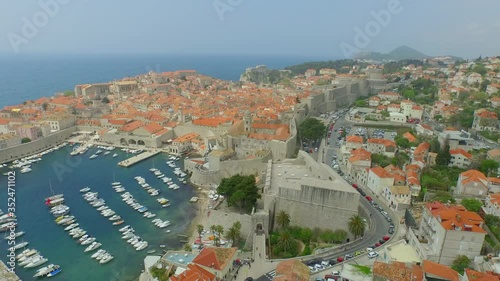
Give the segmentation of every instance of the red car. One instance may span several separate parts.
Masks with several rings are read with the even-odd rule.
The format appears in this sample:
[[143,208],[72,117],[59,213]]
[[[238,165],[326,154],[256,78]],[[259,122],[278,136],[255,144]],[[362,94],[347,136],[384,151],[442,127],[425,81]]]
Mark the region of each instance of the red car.
[[372,198],[369,196],[365,196],[365,197],[368,201],[372,201]]
[[356,184],[352,184],[353,187],[357,189],[358,187],[358,185]]
[[377,242],[375,245],[375,247],[380,247],[381,245],[381,244]]
[[338,261],[339,263],[344,261],[344,258],[342,257],[338,257],[337,259],[337,263]]
[[390,238],[390,236],[385,236],[384,235],[383,240],[388,241]]

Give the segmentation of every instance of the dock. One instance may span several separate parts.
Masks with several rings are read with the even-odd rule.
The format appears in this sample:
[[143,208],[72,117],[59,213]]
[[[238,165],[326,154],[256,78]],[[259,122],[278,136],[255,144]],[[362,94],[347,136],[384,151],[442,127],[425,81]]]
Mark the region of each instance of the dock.
[[0,261],[0,280],[5,281],[19,281],[21,280],[15,273],[11,272],[9,268],[5,265],[3,261]]
[[155,155],[160,153],[160,151],[147,151],[122,161],[117,164],[120,166],[125,167],[129,167],[135,164],[151,157]]

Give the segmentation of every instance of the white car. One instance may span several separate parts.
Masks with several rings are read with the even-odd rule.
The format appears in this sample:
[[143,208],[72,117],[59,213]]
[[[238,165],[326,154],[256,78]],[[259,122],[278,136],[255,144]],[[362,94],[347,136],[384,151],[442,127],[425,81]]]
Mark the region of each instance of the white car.
[[370,258],[374,258],[378,256],[378,253],[374,251],[370,252],[368,254],[369,259]]

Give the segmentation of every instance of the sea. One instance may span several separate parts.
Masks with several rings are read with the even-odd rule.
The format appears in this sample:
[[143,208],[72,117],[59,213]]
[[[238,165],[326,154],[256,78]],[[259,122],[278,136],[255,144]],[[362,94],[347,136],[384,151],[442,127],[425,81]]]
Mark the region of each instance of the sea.
[[[24,174],[16,173],[15,194],[7,194],[7,177],[0,175],[0,209],[7,213],[8,198],[12,195],[15,200],[16,215],[18,219],[17,231],[26,231],[25,235],[17,239],[17,243],[29,242],[29,248],[36,249],[52,263],[61,265],[62,273],[50,279],[62,281],[119,281],[136,280],[144,267],[143,262],[148,250],[154,249],[157,255],[168,249],[178,249],[182,247],[178,236],[187,234],[190,222],[197,213],[197,206],[188,200],[196,194],[191,186],[182,184],[179,190],[169,189],[148,170],[153,167],[160,169],[167,177],[176,178],[171,168],[166,165],[169,155],[160,154],[128,168],[117,166],[118,162],[132,156],[117,149],[118,157],[114,158],[102,155],[95,159],[88,159],[93,150],[82,156],[69,157],[70,146],[44,156],[42,161],[32,165],[32,172]],[[67,55],[37,55],[11,56],[0,55],[0,107],[19,104],[25,101],[51,96],[55,93],[73,89],[76,84],[108,82],[113,80],[145,73],[150,71],[161,72],[185,69],[194,69],[200,73],[221,79],[237,81],[246,68],[258,65],[266,65],[270,68],[277,69],[304,62],[325,59],[313,56],[270,56],[160,55],[87,55],[83,56]],[[90,258],[91,254],[83,252],[85,247],[76,243],[61,226],[57,225],[44,202],[45,197],[63,193],[66,203],[71,209],[71,214],[76,217],[81,227],[103,244],[102,248],[111,253],[116,258],[107,264],[102,265]],[[163,220],[171,221],[172,225],[162,230],[124,203],[111,187],[113,181],[119,181],[141,203]],[[84,200],[79,190],[87,186],[99,193],[99,197],[106,199],[106,204],[124,219],[125,223],[119,227],[115,226]],[[134,227],[138,235],[151,245],[145,250],[138,252],[123,240],[118,229],[128,224]],[[151,197],[135,180],[135,176],[144,176],[149,184],[161,190],[161,195],[171,201],[171,207],[161,208],[155,197]],[[34,271],[16,267],[16,273],[24,280],[33,280]],[[8,244],[0,232],[0,259],[6,262]],[[1,173],[7,172],[8,168],[0,168]]]
[[225,55],[160,55],[156,56],[148,55],[63,55],[59,56],[51,55],[25,55],[21,57],[0,55],[0,108],[7,105],[16,105],[28,100],[33,100],[43,97],[50,97],[55,93],[73,89],[78,84],[108,82],[126,77],[134,76],[152,71],[161,72],[190,69],[196,70],[200,73],[217,78],[226,80],[237,81],[246,68],[258,65],[266,65],[270,68],[279,69],[292,65],[310,61],[324,60],[326,58],[312,55],[294,56],[267,55],[263,56],[249,55],[245,56]]

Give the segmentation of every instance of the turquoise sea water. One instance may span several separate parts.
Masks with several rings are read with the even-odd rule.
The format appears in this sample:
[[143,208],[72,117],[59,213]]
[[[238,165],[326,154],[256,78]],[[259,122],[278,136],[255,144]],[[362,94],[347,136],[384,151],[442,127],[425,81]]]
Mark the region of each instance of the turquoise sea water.
[[[176,179],[171,168],[165,164],[169,156],[165,154],[159,154],[129,168],[118,167],[117,162],[132,156],[117,149],[118,157],[113,158],[109,155],[90,160],[89,156],[98,149],[93,148],[82,156],[69,156],[70,146],[44,156],[42,161],[32,165],[33,171],[26,174],[16,173],[16,214],[19,224],[16,231],[25,231],[27,234],[17,239],[18,243],[25,241],[30,243],[29,247],[39,250],[41,254],[49,259],[49,263],[59,264],[62,268],[62,273],[51,279],[61,281],[81,281],[85,280],[106,281],[119,281],[136,280],[143,268],[143,261],[147,250],[156,249],[156,255],[167,249],[181,247],[177,234],[185,234],[192,218],[196,215],[196,205],[187,202],[195,193],[190,186],[178,183],[182,187],[175,191],[169,188],[148,170],[153,167],[159,169],[168,177]],[[102,248],[111,253],[116,258],[107,264],[102,265],[90,257],[91,253],[84,253],[85,246],[80,245],[60,226],[55,223],[53,215],[49,213],[49,208],[44,205],[44,199],[52,194],[50,185],[54,194],[63,193],[66,201],[81,227],[103,244]],[[170,220],[172,225],[163,229],[157,228],[154,224],[122,201],[120,195],[111,188],[112,181],[118,181],[141,203],[163,220]],[[87,186],[99,193],[99,197],[106,200],[106,204],[126,221],[120,226],[113,226],[111,222],[83,199],[79,190]],[[139,252],[123,240],[118,229],[128,224],[133,226],[137,234],[149,243],[149,248]],[[152,187],[161,189],[160,196],[152,197],[135,181],[134,176],[143,176]],[[7,212],[7,185],[5,176],[0,176],[0,209]],[[33,280],[34,269],[17,268],[16,273],[24,280]],[[3,237],[4,233],[0,233],[0,259],[6,262],[7,244]],[[171,202],[171,206],[163,209],[156,200],[160,197],[168,198]],[[1,173],[6,172],[7,168],[2,168]],[[159,245],[167,245],[161,249]],[[165,233],[168,228],[171,232]]]

